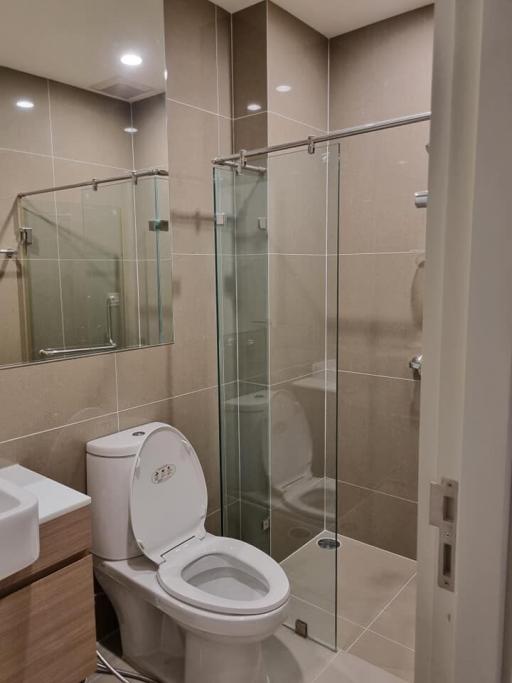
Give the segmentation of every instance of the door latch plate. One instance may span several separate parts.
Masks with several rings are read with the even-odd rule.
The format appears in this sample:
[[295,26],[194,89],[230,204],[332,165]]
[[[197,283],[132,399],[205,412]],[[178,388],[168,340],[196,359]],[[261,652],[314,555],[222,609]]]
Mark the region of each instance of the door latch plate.
[[455,566],[458,496],[458,482],[454,480],[443,478],[440,483],[431,483],[430,492],[430,524],[437,527],[439,531],[438,554],[438,586],[453,592],[455,588]]

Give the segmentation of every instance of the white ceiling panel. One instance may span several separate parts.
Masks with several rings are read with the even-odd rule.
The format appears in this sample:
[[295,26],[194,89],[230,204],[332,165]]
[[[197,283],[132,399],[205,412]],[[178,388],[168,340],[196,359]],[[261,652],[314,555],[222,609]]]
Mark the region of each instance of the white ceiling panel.
[[[274,2],[318,31],[328,37],[333,37],[338,35],[432,3],[432,1],[418,0],[274,0]],[[234,12],[254,4],[258,1],[244,0],[217,0],[217,4],[231,12]]]

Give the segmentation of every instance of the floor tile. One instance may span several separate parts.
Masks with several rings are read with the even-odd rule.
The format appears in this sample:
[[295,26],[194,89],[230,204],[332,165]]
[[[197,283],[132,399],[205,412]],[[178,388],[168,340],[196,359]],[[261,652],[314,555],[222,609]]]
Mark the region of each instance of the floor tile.
[[[308,633],[310,638],[330,648],[334,648],[335,632],[335,618],[333,613],[323,610],[309,603],[307,603],[292,595],[290,602],[290,610],[286,625],[293,629],[297,618],[308,623]],[[362,632],[363,628],[345,619],[337,618],[337,628],[338,648],[347,649]]]
[[395,598],[392,603],[388,606],[371,626],[372,631],[386,637],[410,648],[414,650],[415,644],[416,590],[416,577],[410,581],[410,582]]
[[379,668],[360,658],[347,653],[341,652],[333,661],[313,683],[403,683],[403,681],[392,674]]
[[414,679],[414,651],[399,644],[382,637],[370,631],[366,631],[354,644],[350,650],[350,654],[359,657],[405,681],[413,683]]
[[[366,627],[393,598],[398,592],[416,572],[416,562],[409,559],[346,537],[340,537],[342,545],[338,553],[338,615],[356,624]],[[326,611],[332,612],[336,593],[334,555],[333,551],[322,550],[318,546],[315,539],[281,563],[289,578],[293,595]]]
[[269,683],[311,683],[336,655],[326,648],[317,644],[310,640],[301,638],[286,627],[281,627],[276,634],[265,641],[263,645],[264,656],[268,667]]

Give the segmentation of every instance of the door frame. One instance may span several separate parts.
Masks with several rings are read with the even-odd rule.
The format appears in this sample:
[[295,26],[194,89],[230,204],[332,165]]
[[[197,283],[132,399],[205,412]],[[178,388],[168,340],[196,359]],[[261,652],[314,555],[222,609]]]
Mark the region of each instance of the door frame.
[[[512,680],[503,641],[509,616],[506,608],[512,441],[510,428],[512,359],[512,8],[511,0],[438,0],[436,7],[429,182],[430,195],[427,222],[424,325],[424,365],[421,395],[418,547],[418,597],[416,663],[416,683],[501,683]],[[437,587],[437,529],[429,525],[429,484],[444,477],[459,481],[455,592]]]

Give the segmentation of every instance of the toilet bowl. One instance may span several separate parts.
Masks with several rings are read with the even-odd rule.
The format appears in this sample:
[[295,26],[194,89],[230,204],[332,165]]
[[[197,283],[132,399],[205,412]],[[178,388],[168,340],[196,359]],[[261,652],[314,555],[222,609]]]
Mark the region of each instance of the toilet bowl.
[[[304,409],[294,394],[288,388],[270,391],[262,390],[242,395],[234,399],[230,399],[228,407],[231,411],[236,411],[240,424],[240,430],[251,437],[244,439],[247,448],[254,448],[255,452],[244,458],[253,465],[260,463],[260,470],[251,476],[251,481],[259,483],[254,492],[249,491],[246,495],[252,496],[257,503],[258,491],[267,492],[269,479],[272,493],[272,507],[301,520],[323,525],[335,523],[336,482],[333,478],[315,476],[313,469],[314,448],[310,425]],[[271,447],[267,445],[269,420],[271,425]],[[313,389],[319,394],[317,386],[313,384]],[[301,390],[310,389],[300,385]]]
[[203,472],[193,447],[179,431],[162,423],[150,423],[87,443],[87,471],[88,491],[92,499],[94,574],[114,606],[119,620],[124,658],[133,666],[165,683],[234,683],[242,680],[248,683],[266,683],[267,679],[260,642],[274,633],[286,618],[290,590],[288,579],[280,566],[265,553],[239,540],[214,536],[206,532],[204,525],[207,508],[207,493]]

